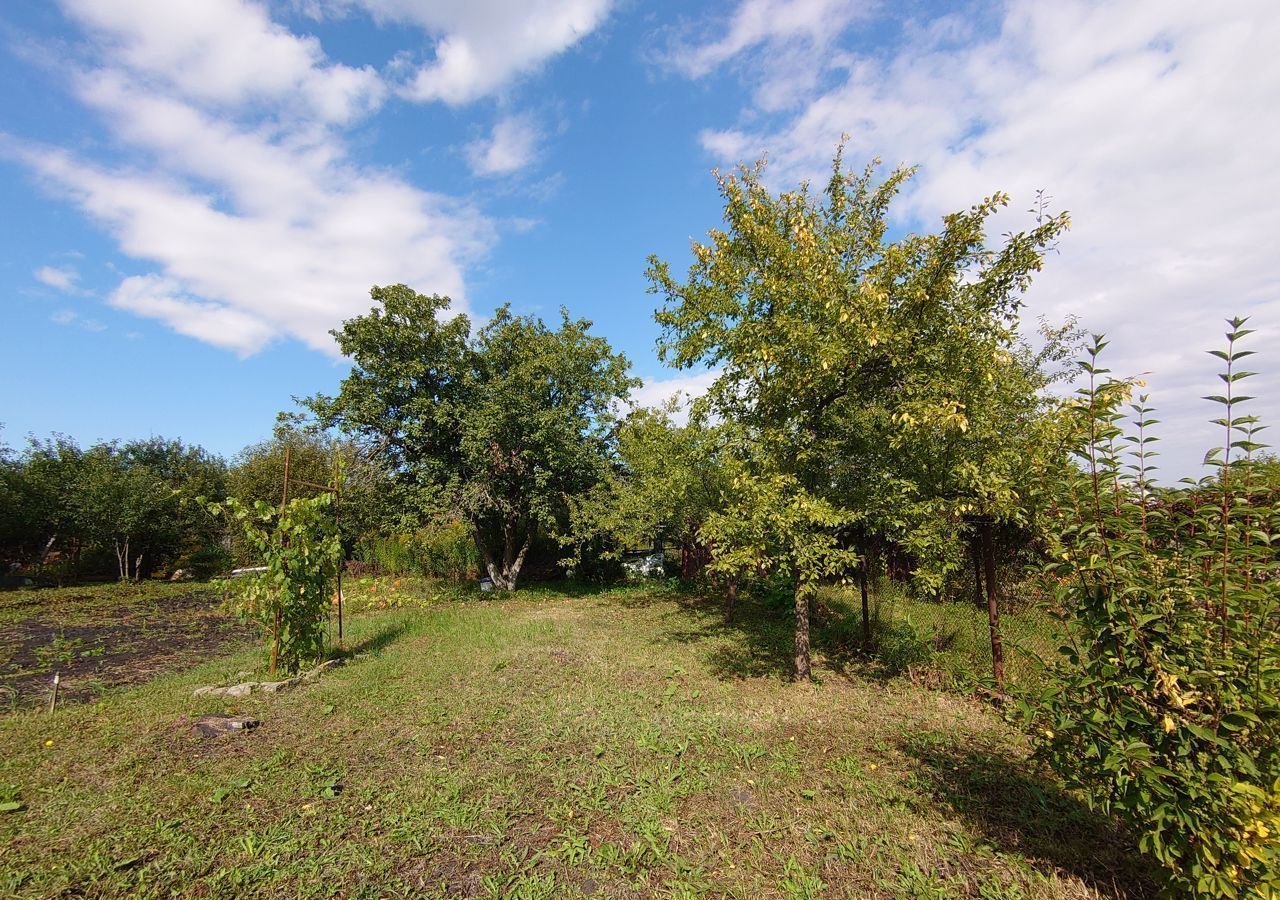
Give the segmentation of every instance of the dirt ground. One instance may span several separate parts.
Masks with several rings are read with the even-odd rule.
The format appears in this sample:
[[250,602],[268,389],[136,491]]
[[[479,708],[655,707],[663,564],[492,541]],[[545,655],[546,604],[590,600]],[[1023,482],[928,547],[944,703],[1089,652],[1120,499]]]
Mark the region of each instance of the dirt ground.
[[245,645],[255,632],[220,610],[220,597],[205,586],[147,584],[7,592],[0,596],[0,711],[49,702],[53,674],[60,675],[59,703],[89,700],[106,688],[137,683]]

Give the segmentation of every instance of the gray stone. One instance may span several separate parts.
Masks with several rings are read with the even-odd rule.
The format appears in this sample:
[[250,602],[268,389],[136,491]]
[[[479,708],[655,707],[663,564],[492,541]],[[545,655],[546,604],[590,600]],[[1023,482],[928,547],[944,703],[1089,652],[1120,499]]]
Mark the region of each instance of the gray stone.
[[341,658],[335,658],[324,662],[320,664],[300,677],[302,680],[309,681],[313,680],[321,674],[330,669],[344,665],[345,660]]
[[[196,688],[193,692],[193,696],[205,696],[239,698],[247,697],[256,692],[274,694],[291,688],[299,684],[312,681],[325,671],[344,664],[345,660],[340,657],[322,663],[306,673],[286,680],[267,682],[245,682],[229,686],[207,686]],[[236,677],[242,677],[252,673],[242,672]]]
[[201,738],[214,738],[232,734],[245,733],[257,727],[261,724],[259,720],[244,716],[208,715],[199,718],[192,724],[192,733]]
[[206,696],[240,698],[249,696],[259,684],[255,682],[247,682],[229,686],[209,686],[197,688],[193,692],[193,696]]

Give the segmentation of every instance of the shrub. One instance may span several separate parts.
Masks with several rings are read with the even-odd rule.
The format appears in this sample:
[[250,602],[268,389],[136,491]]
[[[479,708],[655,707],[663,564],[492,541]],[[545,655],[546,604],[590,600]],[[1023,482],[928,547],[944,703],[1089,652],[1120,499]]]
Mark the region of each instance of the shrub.
[[1095,806],[1126,821],[1142,848],[1165,867],[1175,893],[1204,897],[1273,897],[1280,894],[1280,760],[1275,729],[1280,717],[1280,644],[1275,639],[1280,583],[1274,550],[1277,504],[1274,490],[1258,491],[1252,475],[1256,418],[1239,413],[1238,382],[1251,374],[1237,370],[1244,320],[1232,320],[1227,350],[1213,353],[1226,364],[1224,395],[1210,398],[1222,406],[1223,446],[1206,456],[1216,475],[1175,489],[1159,489],[1150,482],[1154,420],[1143,396],[1133,405],[1132,435],[1121,432],[1119,409],[1130,398],[1132,383],[1111,380],[1097,362],[1105,343],[1097,337],[1088,361],[1082,365],[1090,380],[1069,409],[1080,429],[1082,466],[1068,474],[1056,501],[1057,534],[1048,571],[1064,614],[1062,652],[1041,695],[1024,699],[1021,708],[1045,759]]
[[304,664],[320,661],[324,648],[324,625],[341,556],[340,540],[332,512],[333,494],[325,494],[312,498],[294,499],[277,511],[261,500],[251,507],[234,498],[209,507],[213,512],[225,514],[240,526],[248,546],[254,551],[265,571],[246,574],[221,584],[230,591],[231,601],[242,617],[257,620],[269,635],[269,670],[298,671]]
[[190,553],[180,560],[177,568],[188,571],[197,579],[204,580],[224,573],[230,569],[233,560],[230,552],[222,547],[214,545],[209,545],[200,548]]

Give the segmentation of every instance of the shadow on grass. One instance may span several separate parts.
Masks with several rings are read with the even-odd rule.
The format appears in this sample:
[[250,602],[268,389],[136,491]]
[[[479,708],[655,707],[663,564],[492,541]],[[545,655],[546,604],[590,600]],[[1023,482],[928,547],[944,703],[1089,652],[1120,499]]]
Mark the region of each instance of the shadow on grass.
[[1029,760],[1003,758],[977,748],[957,745],[953,736],[918,735],[904,741],[901,749],[921,762],[916,774],[938,802],[947,806],[998,852],[1017,852],[1033,863],[1076,876],[1104,897],[1132,900],[1157,896],[1160,870],[1141,856],[1132,841],[1118,824],[1067,794],[1047,778],[1037,777]]
[[643,606],[660,600],[671,599],[677,592],[690,589],[665,580],[654,580],[607,582],[564,579],[522,583],[514,596],[541,597],[556,599],[567,597],[575,599],[602,596],[615,597],[628,606]]
[[350,658],[360,654],[378,655],[383,650],[404,636],[408,630],[407,624],[402,621],[387,626],[351,645],[333,654],[335,658]]
[[[682,609],[681,625],[666,633],[669,640],[687,644],[711,643],[704,656],[714,675],[724,679],[759,677],[790,678],[794,673],[794,602],[789,588],[777,588],[752,595],[744,592],[731,611],[720,593],[687,587],[623,601],[628,605],[641,606],[673,601]],[[873,621],[873,653],[864,645],[860,613],[842,604],[833,604],[824,599],[812,607],[810,643],[815,660],[814,677],[820,679],[824,671],[852,679],[888,680],[914,668],[919,662],[905,640],[898,640],[882,622]]]
[[619,603],[628,608],[640,608],[673,602],[680,608],[680,615],[663,637],[670,642],[692,645],[704,644],[704,659],[714,676],[727,680],[756,677],[788,678],[793,674],[794,642],[790,610],[782,608],[776,598],[742,596],[730,611],[723,597],[713,591],[698,591],[690,587],[678,588],[662,587],[620,598]]

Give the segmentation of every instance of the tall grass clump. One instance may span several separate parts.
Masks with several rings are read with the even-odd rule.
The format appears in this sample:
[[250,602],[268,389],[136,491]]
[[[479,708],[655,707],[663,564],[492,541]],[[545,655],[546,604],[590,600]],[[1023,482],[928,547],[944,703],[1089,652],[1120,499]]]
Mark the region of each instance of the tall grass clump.
[[477,577],[481,567],[479,555],[471,529],[464,523],[454,522],[433,525],[409,532],[369,536],[356,548],[355,557],[381,574],[397,577],[414,576],[455,580],[463,580]]
[[1244,320],[1233,319],[1225,350],[1212,352],[1224,365],[1222,394],[1207,398],[1219,406],[1223,443],[1205,457],[1214,474],[1167,489],[1152,483],[1155,420],[1144,395],[1132,403],[1134,382],[1113,380],[1098,361],[1106,342],[1096,337],[1083,368],[1088,380],[1068,408],[1080,439],[1079,463],[1064,476],[1053,510],[1056,526],[1048,571],[1062,614],[1062,647],[1043,692],[1019,704],[1042,756],[1093,805],[1125,821],[1143,850],[1162,864],[1177,895],[1220,898],[1280,896],[1280,761],[1275,733],[1280,716],[1280,643],[1275,639],[1280,582],[1275,551],[1277,508],[1276,491],[1256,480],[1257,418],[1241,411],[1240,383],[1252,374],[1241,369]]

